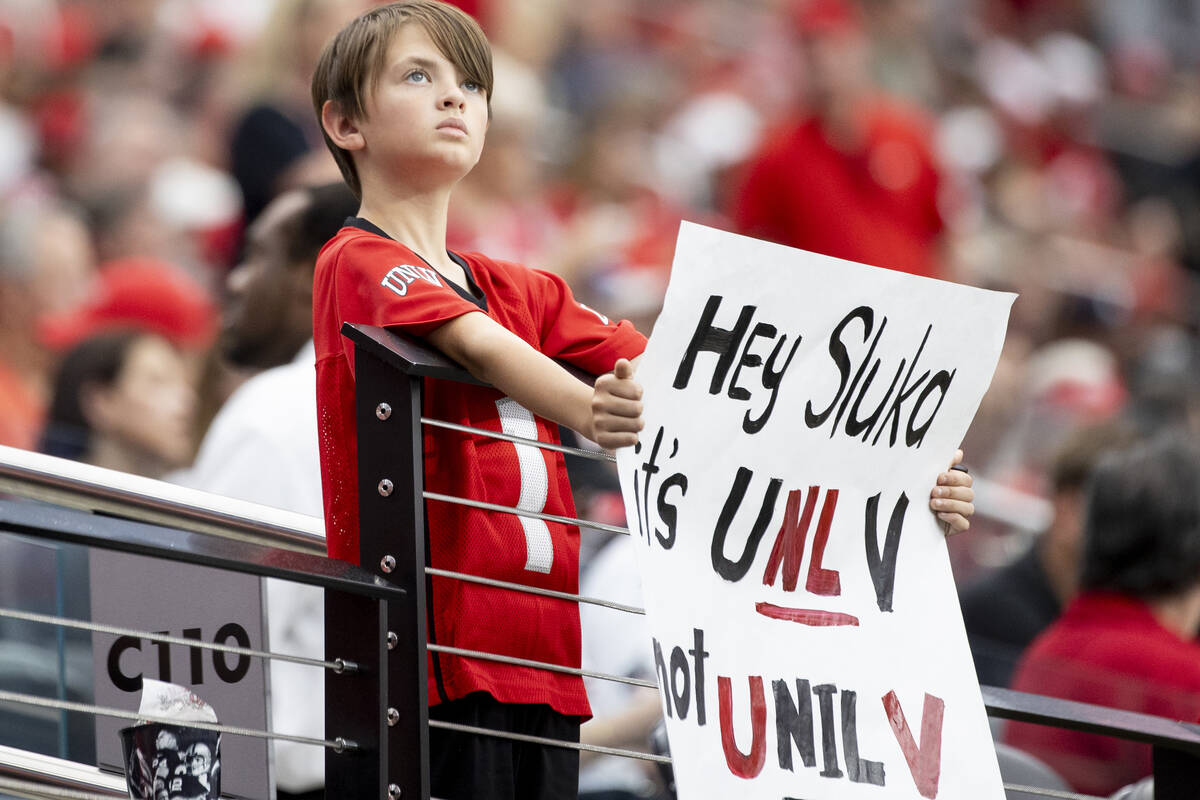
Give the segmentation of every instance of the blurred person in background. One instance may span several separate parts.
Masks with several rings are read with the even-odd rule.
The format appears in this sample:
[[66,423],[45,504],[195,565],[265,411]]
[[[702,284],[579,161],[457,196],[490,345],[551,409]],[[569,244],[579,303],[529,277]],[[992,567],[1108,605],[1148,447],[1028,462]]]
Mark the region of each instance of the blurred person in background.
[[574,284],[582,301],[628,318],[641,329],[650,330],[665,293],[679,225],[684,216],[703,222],[707,216],[674,203],[658,190],[651,149],[653,131],[646,118],[649,97],[616,101],[583,130],[573,160],[564,173],[564,180],[552,189],[552,200],[565,228],[561,247],[549,255],[548,267]]
[[[1062,616],[1036,639],[1017,667],[1013,689],[1192,722],[1200,720],[1200,646],[1195,641],[1200,628],[1200,446],[1195,437],[1172,432],[1140,446],[1109,455],[1095,468],[1088,492],[1079,595],[1068,605]],[[1005,733],[1007,742],[1044,760],[1078,792],[1105,796],[1152,773],[1150,745],[1027,723],[1011,723]]]
[[546,165],[541,139],[556,116],[548,104],[544,84],[537,74],[497,48],[494,52],[493,68],[496,79],[506,88],[495,97],[487,133],[488,145],[475,169],[460,183],[448,223],[447,241],[452,249],[491,253],[500,258],[553,268],[549,254],[563,236],[563,227],[551,204],[545,175]]
[[[315,353],[312,341],[313,270],[318,251],[358,209],[358,202],[344,182],[287,191],[271,202],[248,229],[244,260],[228,277],[228,294],[219,346],[223,356],[235,365],[261,371],[238,387],[218,413],[203,440],[192,468],[171,477],[174,483],[321,518],[323,514],[317,436]],[[272,651],[315,658],[324,658],[323,593],[319,588],[270,579],[266,583],[268,637]],[[324,737],[323,683],[320,676],[305,666],[276,661],[270,665],[272,731],[314,737]],[[277,740],[274,745],[275,775],[279,798],[318,800],[324,796],[324,762],[306,746]]]
[[222,35],[196,5],[116,0],[110,3],[58,3],[58,26],[44,34],[49,41],[60,36],[72,41],[73,56],[31,86],[28,109],[41,135],[41,165],[60,183],[62,190],[88,209],[101,258],[150,257],[169,259],[204,279],[210,270],[227,268],[233,227],[239,222],[241,204],[236,184],[225,171],[224,154],[214,143],[224,137],[222,102],[216,77],[225,57]]
[[790,5],[805,66],[806,98],[800,113],[766,135],[758,151],[749,159],[739,185],[733,190],[729,212],[738,232],[823,254],[926,276],[942,275],[939,250],[943,221],[937,204],[940,178],[931,153],[932,128],[920,111],[880,92],[870,78],[871,41],[863,30],[862,14],[855,0],[801,0]]
[[96,265],[92,242],[80,216],[51,198],[21,198],[0,208],[0,445],[32,449],[36,444],[50,396],[55,356],[35,335],[35,321],[40,315],[62,311],[80,302],[87,292]]
[[188,462],[191,455],[190,427],[195,395],[185,363],[174,346],[162,337],[144,330],[128,329],[95,334],[76,344],[64,358],[57,376],[40,448],[42,452],[128,473],[155,478]]
[[1008,687],[1019,657],[1036,637],[1053,622],[1076,593],[1083,534],[1085,490],[1094,465],[1107,453],[1133,443],[1134,433],[1118,424],[1081,427],[1069,436],[1056,455],[1050,470],[1052,521],[1027,550],[1010,563],[965,586],[960,593],[961,608],[979,680],[982,685]]
[[[206,362],[217,328],[216,306],[205,286],[174,264],[150,258],[123,258],[106,262],[99,267],[93,280],[86,284],[84,297],[73,306],[40,315],[36,321],[36,335],[39,342],[56,354],[64,353],[82,341],[98,333],[127,329],[143,330],[163,337],[175,347],[194,394],[202,365]],[[195,449],[195,437],[193,432],[187,458],[170,466],[176,468],[188,464]],[[196,401],[194,397],[187,418],[194,427]]]
[[1053,463],[1064,443],[1078,428],[1101,424],[1116,418],[1128,408],[1129,396],[1117,357],[1107,346],[1091,340],[1071,337],[1056,338],[1027,354],[1017,401],[1017,413],[1010,419],[1002,436],[980,460],[992,478],[1011,488],[1043,497],[1052,494]]
[[212,422],[191,469],[175,477],[178,482],[195,488],[321,517],[322,509],[317,457],[314,358],[312,347],[312,273],[318,251],[358,209],[350,190],[340,183],[290,190],[273,200],[249,229],[245,259],[228,277],[228,293],[219,345],[223,357],[236,366],[259,371],[233,393]]
[[191,374],[215,339],[218,323],[216,306],[205,286],[175,264],[150,258],[131,257],[111,260],[100,265],[91,281],[85,284],[83,296],[74,304],[41,314],[36,320],[37,339],[48,347],[61,353],[96,333],[131,328],[147,331],[163,337],[178,349]]
[[324,147],[320,131],[311,112],[309,82],[323,44],[347,22],[370,4],[365,0],[277,0],[261,35],[246,54],[239,89],[249,99],[233,123],[229,143],[229,164],[243,197],[243,224],[249,227],[272,199],[287,189],[338,178],[336,166]]

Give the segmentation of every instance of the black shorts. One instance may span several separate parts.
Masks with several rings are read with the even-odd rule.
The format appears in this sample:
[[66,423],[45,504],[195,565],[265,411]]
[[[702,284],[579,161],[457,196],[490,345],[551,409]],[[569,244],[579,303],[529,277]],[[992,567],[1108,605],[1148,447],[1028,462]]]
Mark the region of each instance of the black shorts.
[[[430,727],[430,754],[431,797],[440,800],[575,800],[578,793],[579,754],[575,750]],[[429,719],[549,738],[561,741],[579,742],[579,717],[560,714],[544,704],[504,704],[481,691],[456,700],[429,708]]]

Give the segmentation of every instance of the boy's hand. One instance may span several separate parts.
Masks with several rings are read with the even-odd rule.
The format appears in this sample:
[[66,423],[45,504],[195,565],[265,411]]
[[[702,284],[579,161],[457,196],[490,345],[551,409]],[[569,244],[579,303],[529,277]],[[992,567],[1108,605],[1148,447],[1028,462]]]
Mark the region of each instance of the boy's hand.
[[618,359],[612,372],[601,376],[595,382],[591,406],[592,412],[592,438],[603,447],[610,450],[635,444],[643,427],[642,412],[642,387],[633,378],[634,366],[628,359]]
[[[966,471],[950,469],[938,475],[936,484],[931,493],[930,506],[940,520],[946,523],[946,534],[950,535],[966,531],[970,525],[969,518],[974,512],[973,478]],[[963,461],[963,452],[960,448],[955,454],[950,466],[954,467]]]

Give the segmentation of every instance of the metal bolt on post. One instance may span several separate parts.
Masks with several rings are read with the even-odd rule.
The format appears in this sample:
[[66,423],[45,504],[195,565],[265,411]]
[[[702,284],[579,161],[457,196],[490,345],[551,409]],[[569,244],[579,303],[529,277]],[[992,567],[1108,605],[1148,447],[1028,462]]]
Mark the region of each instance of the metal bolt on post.
[[378,483],[378,491],[381,496],[386,497],[390,496],[394,490],[394,484],[390,479],[384,478]]
[[387,403],[380,403],[376,408],[375,412],[378,419],[382,421],[385,421],[390,418],[392,411],[391,406]]
[[380,566],[382,571],[386,573],[390,573],[396,568],[396,560],[394,556],[390,555],[386,555],[381,559]]

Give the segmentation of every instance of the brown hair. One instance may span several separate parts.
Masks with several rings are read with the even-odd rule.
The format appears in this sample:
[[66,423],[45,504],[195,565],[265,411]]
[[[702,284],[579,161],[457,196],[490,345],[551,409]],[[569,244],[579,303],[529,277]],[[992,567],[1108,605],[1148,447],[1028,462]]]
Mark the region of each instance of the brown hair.
[[[366,98],[373,89],[386,64],[388,46],[397,31],[406,23],[415,22],[424,28],[440,52],[467,78],[482,87],[488,100],[489,116],[493,82],[492,56],[489,43],[476,21],[458,8],[437,0],[403,0],[367,11],[346,25],[323,49],[312,78],[312,98],[319,125],[325,101],[337,103],[343,115],[362,120],[366,115]],[[321,125],[324,138],[346,182],[357,197],[361,200],[361,183],[351,154],[334,143]]]

